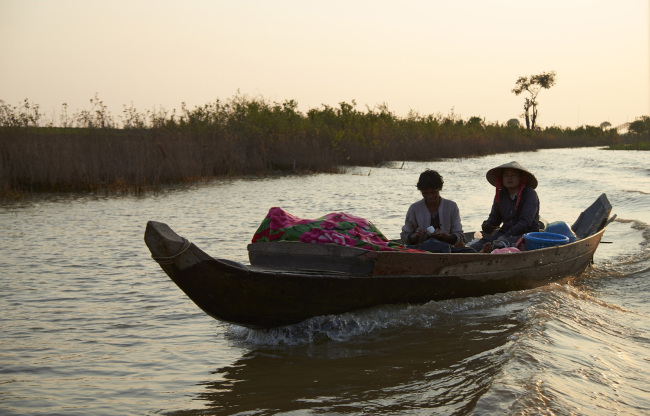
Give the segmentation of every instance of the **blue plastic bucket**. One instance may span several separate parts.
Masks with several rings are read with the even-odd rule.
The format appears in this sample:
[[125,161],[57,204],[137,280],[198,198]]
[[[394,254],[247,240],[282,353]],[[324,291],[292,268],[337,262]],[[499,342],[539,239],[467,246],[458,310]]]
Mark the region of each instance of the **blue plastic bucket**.
[[560,234],[545,232],[532,232],[524,235],[526,250],[532,250],[556,246],[565,244],[569,243],[569,237]]

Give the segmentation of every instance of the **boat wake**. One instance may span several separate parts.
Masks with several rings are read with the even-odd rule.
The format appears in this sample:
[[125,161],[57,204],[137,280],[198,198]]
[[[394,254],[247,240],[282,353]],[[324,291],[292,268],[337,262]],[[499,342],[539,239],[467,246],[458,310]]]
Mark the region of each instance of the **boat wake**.
[[[590,295],[571,285],[561,285],[553,284],[545,294],[527,308],[526,325],[510,337],[511,342],[506,349],[509,358],[504,362],[500,373],[493,381],[489,390],[477,403],[477,410],[482,414],[524,414],[526,409],[535,408],[542,414],[598,414],[604,411],[618,414],[621,408],[643,408],[647,402],[647,380],[648,340],[644,326],[648,316],[634,307],[635,301],[624,307]],[[571,386],[571,396],[566,396],[567,386]],[[575,408],[575,402],[582,403],[582,409]],[[563,377],[547,376],[562,373]]]
[[268,329],[253,329],[231,324],[227,330],[227,335],[232,341],[257,347],[262,346],[292,346],[324,343],[329,342],[345,342],[363,339],[369,336],[380,337],[384,334],[399,332],[406,330],[415,331],[437,329],[461,314],[485,313],[482,311],[495,311],[507,304],[516,304],[527,299],[545,288],[538,288],[524,291],[512,292],[473,298],[453,299],[441,301],[433,301],[419,305],[386,305],[369,309],[333,315],[315,317],[294,325]]
[[616,218],[612,224],[608,227],[605,235],[595,255],[594,264],[580,277],[579,281],[587,279],[601,279],[605,278],[622,277],[650,270],[650,225],[640,221]]

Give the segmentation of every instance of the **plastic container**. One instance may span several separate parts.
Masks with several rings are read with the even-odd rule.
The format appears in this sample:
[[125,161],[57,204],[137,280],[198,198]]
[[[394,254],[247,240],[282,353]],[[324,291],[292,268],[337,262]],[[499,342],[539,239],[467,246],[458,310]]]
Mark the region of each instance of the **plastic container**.
[[569,237],[559,234],[547,232],[532,232],[523,235],[526,247],[526,250],[532,250],[551,247],[565,244],[569,243]]

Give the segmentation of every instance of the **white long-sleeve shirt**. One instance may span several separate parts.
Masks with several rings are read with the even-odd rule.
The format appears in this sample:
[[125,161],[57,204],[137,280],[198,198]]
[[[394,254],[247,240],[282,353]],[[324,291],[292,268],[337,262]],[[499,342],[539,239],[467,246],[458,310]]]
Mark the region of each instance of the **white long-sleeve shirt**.
[[[456,203],[450,200],[440,198],[440,203],[438,209],[438,215],[440,223],[440,231],[451,235],[455,235],[456,239],[452,238],[453,242],[463,242],[463,231],[458,207]],[[400,237],[404,244],[408,244],[408,236],[416,231],[416,228],[425,229],[431,225],[431,215],[423,198],[410,206],[407,212],[405,222]]]

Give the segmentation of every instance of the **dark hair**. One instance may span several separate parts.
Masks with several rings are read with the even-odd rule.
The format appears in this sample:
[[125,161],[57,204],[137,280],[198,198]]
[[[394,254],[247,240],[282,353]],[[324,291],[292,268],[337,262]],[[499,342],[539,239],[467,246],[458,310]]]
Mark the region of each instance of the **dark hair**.
[[416,186],[418,190],[437,189],[442,189],[444,182],[443,178],[438,172],[433,170],[427,169],[420,175],[419,180]]

